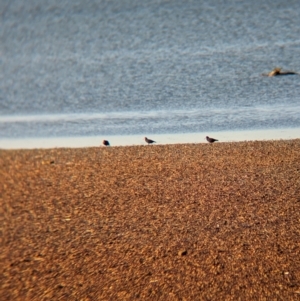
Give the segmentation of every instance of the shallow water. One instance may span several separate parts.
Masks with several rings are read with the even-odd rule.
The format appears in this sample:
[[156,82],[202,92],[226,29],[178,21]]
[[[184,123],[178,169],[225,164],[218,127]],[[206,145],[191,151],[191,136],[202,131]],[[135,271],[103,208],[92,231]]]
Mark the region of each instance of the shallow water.
[[22,1],[0,2],[0,62],[1,66],[0,97],[0,140],[11,138],[77,137],[92,136],[149,135],[195,133],[208,133],[212,132],[300,128],[300,75],[294,75],[269,78],[260,76],[276,67],[300,72],[300,6],[296,0],[283,1],[257,1],[248,2],[214,0],[204,4],[197,0],[186,1],[159,1],[155,0],[137,1],[90,1],[50,0],[41,2],[36,0]]

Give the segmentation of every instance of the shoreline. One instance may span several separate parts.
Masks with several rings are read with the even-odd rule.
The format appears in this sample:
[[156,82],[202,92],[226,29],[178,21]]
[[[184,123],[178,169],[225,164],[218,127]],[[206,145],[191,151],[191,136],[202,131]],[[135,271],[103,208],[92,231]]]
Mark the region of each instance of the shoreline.
[[[300,128],[289,128],[285,129],[250,130],[238,131],[224,131],[204,133],[162,134],[147,135],[161,145],[178,144],[193,143],[207,143],[205,139],[207,135],[214,137],[220,141],[217,143],[228,142],[259,141],[299,139],[300,137]],[[102,139],[109,140],[112,147],[117,146],[146,145],[145,144],[143,135],[110,135],[104,136],[71,137],[36,138],[0,139],[0,149],[31,149],[42,148],[46,149],[53,148],[64,148],[68,147],[75,148],[93,147],[102,146]]]
[[148,300],[297,300],[300,296],[300,232],[299,228],[300,214],[300,139],[290,140],[242,142],[206,144],[180,144],[102,148],[97,147],[83,148],[0,150],[0,182],[3,214],[2,231],[3,237],[0,258],[1,279],[0,294],[4,300]]

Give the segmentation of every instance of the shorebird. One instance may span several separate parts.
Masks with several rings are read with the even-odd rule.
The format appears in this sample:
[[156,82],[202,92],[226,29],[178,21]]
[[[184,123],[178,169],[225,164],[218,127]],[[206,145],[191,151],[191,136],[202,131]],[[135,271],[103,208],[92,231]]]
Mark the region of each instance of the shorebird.
[[281,71],[281,68],[274,68],[272,71],[267,74],[262,74],[263,76],[274,77],[272,76],[288,75],[294,75],[298,73],[291,71]]
[[105,140],[102,141],[104,142],[102,142],[104,146],[110,146],[110,145],[109,141]]
[[206,140],[210,143],[213,143],[219,140],[212,138],[211,138],[208,136],[206,136]]
[[149,140],[146,136],[145,139],[146,143],[150,144],[155,143],[157,142],[155,141],[154,141],[150,139]]

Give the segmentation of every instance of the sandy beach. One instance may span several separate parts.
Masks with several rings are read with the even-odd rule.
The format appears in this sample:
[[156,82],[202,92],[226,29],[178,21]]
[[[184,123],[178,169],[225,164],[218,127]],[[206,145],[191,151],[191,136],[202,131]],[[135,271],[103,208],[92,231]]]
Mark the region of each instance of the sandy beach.
[[283,141],[241,142],[206,144],[187,144],[116,147],[69,148],[23,150],[0,150],[0,191],[1,205],[0,300],[7,300],[228,300],[300,300],[300,139]]

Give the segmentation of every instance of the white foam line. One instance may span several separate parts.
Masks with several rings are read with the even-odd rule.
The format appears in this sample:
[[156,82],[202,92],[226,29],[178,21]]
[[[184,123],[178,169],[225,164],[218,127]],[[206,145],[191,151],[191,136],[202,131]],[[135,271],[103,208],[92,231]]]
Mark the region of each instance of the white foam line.
[[275,113],[276,111],[281,112],[297,114],[300,112],[300,104],[295,104],[291,106],[279,105],[244,107],[232,108],[206,108],[190,110],[172,110],[150,111],[138,112],[134,111],[101,113],[89,113],[67,114],[61,114],[29,115],[16,115],[0,116],[0,123],[36,122],[47,122],[68,121],[83,120],[106,119],[129,119],[152,118],[163,118],[175,116],[198,116],[200,117],[210,115],[216,115],[220,114],[224,115],[228,114],[241,115],[245,113],[249,114],[270,112]]

